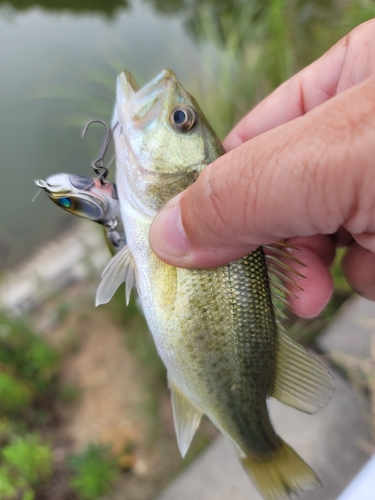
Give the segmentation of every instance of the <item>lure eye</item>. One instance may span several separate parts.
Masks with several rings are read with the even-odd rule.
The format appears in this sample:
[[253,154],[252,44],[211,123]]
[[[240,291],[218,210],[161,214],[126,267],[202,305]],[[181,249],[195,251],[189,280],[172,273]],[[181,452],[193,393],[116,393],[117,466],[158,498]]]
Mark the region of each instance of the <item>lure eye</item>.
[[56,200],[56,203],[60,206],[65,209],[69,209],[73,208],[74,205],[72,199],[67,197],[63,197]]
[[193,128],[197,121],[197,116],[194,110],[188,106],[184,106],[180,105],[173,110],[171,114],[171,122],[174,127],[178,130],[182,132],[187,132]]

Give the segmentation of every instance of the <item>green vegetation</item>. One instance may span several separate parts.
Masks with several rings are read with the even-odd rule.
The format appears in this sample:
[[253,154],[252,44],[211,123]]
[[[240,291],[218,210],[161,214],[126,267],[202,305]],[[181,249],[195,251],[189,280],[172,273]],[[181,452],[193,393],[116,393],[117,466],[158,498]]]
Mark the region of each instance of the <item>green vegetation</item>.
[[0,413],[6,415],[14,415],[25,410],[31,402],[32,398],[32,392],[28,385],[25,382],[17,380],[9,374],[0,372],[0,400],[1,404],[0,409]]
[[16,10],[24,10],[37,7],[52,11],[67,11],[84,14],[91,13],[98,13],[103,14],[109,17],[113,16],[117,10],[124,9],[129,7],[127,0],[106,0],[106,2],[99,0],[81,0],[78,2],[74,0],[0,0],[0,6],[3,4],[9,5],[9,2]]
[[0,311],[0,415],[16,417],[20,419],[25,418],[26,409],[28,421],[32,425],[38,421],[40,416],[44,416],[43,407],[49,406],[55,397],[58,383],[57,379],[60,365],[60,357],[56,350],[49,346],[45,340],[34,332],[24,320],[11,317]]
[[49,446],[41,441],[40,435],[32,434],[27,434],[22,437],[16,437],[7,445],[2,450],[1,455],[3,463],[2,470],[6,472],[12,480],[13,484],[18,486],[19,488],[35,486],[48,478],[51,474],[52,453]]
[[319,57],[355,26],[375,16],[375,4],[370,0],[325,1],[319,0],[236,0],[229,2],[214,2],[207,0],[201,2],[196,14],[189,22],[201,46],[201,77],[198,82],[196,72],[189,88],[202,107],[209,122],[222,139],[241,117],[275,88],[298,71]]
[[[66,403],[75,399],[78,394],[77,389],[73,386],[64,385],[60,387],[58,377],[60,357],[56,350],[50,346],[23,321],[0,312],[0,416],[0,500],[33,500],[38,498],[38,492],[44,488],[52,476],[54,467],[51,448],[48,442],[43,436],[43,432],[49,422],[53,423],[53,405],[62,401]],[[85,451],[69,460],[71,490],[77,493],[79,499],[86,500],[100,499],[110,491],[113,482],[120,470],[116,460],[110,457],[107,448],[97,445],[89,445]],[[35,428],[40,428],[41,432],[36,432]]]
[[107,447],[102,445],[90,444],[83,452],[71,457],[69,461],[69,465],[73,472],[73,476],[70,483],[74,491],[78,493],[79,497],[85,500],[96,500],[101,498],[110,492],[114,481],[119,471],[117,463],[110,455]]
[[5,420],[0,422],[1,449],[0,456],[0,496],[1,500],[33,500],[36,496],[37,489],[50,479],[52,471],[52,452],[48,443],[37,433],[29,433],[23,434],[22,427],[18,422],[12,423]]
[[0,311],[0,372],[3,372],[2,366],[12,370],[19,380],[23,379],[30,387],[34,392],[34,397],[45,395],[54,388],[59,367],[60,360],[57,351],[51,347],[40,337],[32,330],[26,322],[18,318],[10,318],[4,313]]
[[49,445],[40,434],[32,430],[42,421],[48,421],[49,417],[41,407],[51,403],[52,393],[56,391],[59,362],[59,355],[22,320],[8,316],[4,312],[0,312],[0,414],[2,419],[0,423],[0,499],[5,500],[34,500],[38,487],[49,480],[52,470],[52,452]]

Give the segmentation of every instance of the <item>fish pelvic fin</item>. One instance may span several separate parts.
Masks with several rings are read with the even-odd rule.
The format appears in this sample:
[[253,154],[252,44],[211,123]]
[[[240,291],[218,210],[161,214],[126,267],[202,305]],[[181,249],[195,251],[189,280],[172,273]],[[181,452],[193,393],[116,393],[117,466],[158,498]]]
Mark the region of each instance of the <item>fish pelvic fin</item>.
[[295,342],[286,335],[280,332],[278,338],[279,343],[276,358],[276,370],[273,389],[270,395],[282,402],[301,411],[308,413],[314,413],[325,406],[335,390],[335,386],[334,379],[327,369],[301,346]]
[[243,466],[252,479],[255,485],[265,500],[279,500],[288,499],[293,494],[298,494],[299,492],[312,489],[317,485],[321,484],[319,478],[315,472],[288,444],[281,440],[281,447],[275,452],[265,458],[256,457],[249,455],[239,457]]
[[101,282],[97,290],[95,305],[105,304],[109,302],[120,285],[124,282],[126,282],[126,303],[129,303],[131,291],[136,282],[136,270],[134,260],[128,246],[126,246],[116,254],[106,266],[101,276]]
[[193,437],[199,425],[201,419],[202,413],[173,382],[169,381],[171,392],[171,397],[173,412],[174,422],[179,448],[182,456],[184,457],[189,447]]

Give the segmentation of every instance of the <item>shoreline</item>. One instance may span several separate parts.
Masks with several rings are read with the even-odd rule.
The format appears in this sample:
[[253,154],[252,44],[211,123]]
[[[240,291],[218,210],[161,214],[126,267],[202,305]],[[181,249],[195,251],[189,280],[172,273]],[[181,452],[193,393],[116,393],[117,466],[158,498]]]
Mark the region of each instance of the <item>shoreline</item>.
[[87,221],[79,220],[61,235],[36,248],[32,255],[4,273],[0,280],[0,308],[18,315],[27,313],[40,305],[48,297],[60,291],[69,284],[95,276],[99,276],[111,257],[100,228]]

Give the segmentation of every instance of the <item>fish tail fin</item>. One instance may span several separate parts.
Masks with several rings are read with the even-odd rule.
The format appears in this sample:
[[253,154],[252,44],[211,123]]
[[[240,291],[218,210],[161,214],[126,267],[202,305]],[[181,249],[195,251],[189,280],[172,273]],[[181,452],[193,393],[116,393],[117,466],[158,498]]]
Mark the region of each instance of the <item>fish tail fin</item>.
[[248,455],[240,457],[242,464],[252,479],[259,491],[266,500],[277,500],[288,499],[292,493],[297,494],[301,491],[312,489],[318,484],[320,485],[320,481],[317,475],[314,471],[289,445],[282,441],[281,447],[271,456],[265,459]]

